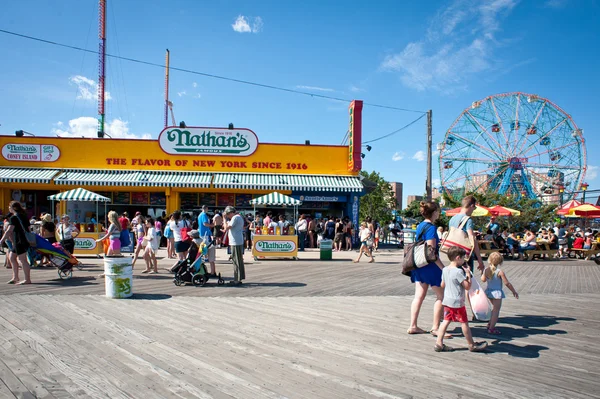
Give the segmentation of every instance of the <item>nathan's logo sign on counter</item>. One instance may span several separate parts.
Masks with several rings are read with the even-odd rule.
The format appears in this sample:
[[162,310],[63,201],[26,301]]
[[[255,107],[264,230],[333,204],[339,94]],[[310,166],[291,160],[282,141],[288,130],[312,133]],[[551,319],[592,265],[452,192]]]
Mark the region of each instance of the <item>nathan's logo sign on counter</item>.
[[296,252],[296,242],[289,240],[278,240],[276,241],[262,240],[257,242],[255,247],[258,252],[264,252],[269,253],[274,252],[279,253]]
[[7,143],[2,148],[2,155],[6,160],[13,161],[47,162],[53,162],[59,159],[60,155],[60,150],[54,145],[26,144]]
[[255,133],[248,129],[235,129],[213,128],[189,127],[191,128],[168,128],[162,131],[159,137],[159,143],[162,149],[168,154],[185,155],[216,155],[239,156],[248,156],[254,153],[258,146],[258,139]]
[[75,246],[75,250],[91,250],[95,249],[97,244],[94,238],[75,238],[74,240]]

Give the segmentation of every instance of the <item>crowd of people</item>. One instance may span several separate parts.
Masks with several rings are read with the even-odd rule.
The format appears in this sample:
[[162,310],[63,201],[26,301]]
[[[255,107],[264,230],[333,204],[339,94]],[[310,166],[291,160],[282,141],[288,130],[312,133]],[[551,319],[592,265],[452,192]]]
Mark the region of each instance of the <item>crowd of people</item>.
[[589,228],[582,228],[574,225],[568,226],[563,222],[557,222],[552,226],[544,227],[540,228],[536,231],[525,228],[523,232],[509,231],[507,228],[501,231],[495,217],[491,217],[490,221],[486,226],[486,233],[476,232],[475,236],[478,241],[485,241],[491,243],[492,249],[496,249],[501,253],[510,258],[523,260],[525,252],[537,250],[542,243],[552,251],[556,251],[553,256],[556,258],[566,259],[572,251],[574,249],[584,250],[592,248],[595,241],[600,241],[600,231]]

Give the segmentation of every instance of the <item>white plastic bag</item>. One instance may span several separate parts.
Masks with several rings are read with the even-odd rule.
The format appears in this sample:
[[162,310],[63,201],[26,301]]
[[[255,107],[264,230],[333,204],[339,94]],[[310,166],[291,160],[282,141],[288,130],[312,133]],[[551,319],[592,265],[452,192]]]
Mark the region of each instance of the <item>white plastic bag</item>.
[[482,289],[477,280],[473,277],[471,280],[472,282],[471,287],[467,293],[469,297],[470,304],[472,312],[476,319],[483,321],[489,321],[491,317],[492,309],[492,305],[486,295],[484,290]]

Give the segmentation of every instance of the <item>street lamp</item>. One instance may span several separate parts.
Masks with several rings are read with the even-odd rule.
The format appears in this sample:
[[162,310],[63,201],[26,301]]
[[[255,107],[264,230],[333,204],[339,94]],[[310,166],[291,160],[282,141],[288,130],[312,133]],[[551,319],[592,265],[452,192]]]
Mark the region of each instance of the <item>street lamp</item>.
[[586,192],[589,186],[589,184],[584,182],[580,186],[580,188],[583,192],[583,203],[585,203]]
[[565,186],[561,184],[561,185],[558,186],[558,188],[560,195],[560,204],[562,208],[563,202],[563,194],[565,190]]

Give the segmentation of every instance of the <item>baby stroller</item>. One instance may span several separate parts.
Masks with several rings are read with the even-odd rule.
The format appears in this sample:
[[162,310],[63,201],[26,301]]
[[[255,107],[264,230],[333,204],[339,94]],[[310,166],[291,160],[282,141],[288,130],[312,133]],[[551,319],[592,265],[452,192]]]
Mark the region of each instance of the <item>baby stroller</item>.
[[60,279],[69,279],[72,277],[73,267],[77,267],[80,270],[84,269],[82,263],[68,251],[61,246],[58,242],[51,244],[45,239],[38,235],[36,235],[36,244],[35,251],[41,255],[45,255],[49,260],[49,262],[57,268],[57,272]]
[[[192,240],[186,259],[179,262],[172,270],[174,273],[174,279],[173,281],[176,286],[180,286],[186,283],[191,283],[196,286],[204,286],[210,280],[210,275],[206,269],[205,262],[207,259],[208,248],[214,244],[212,241],[207,244],[204,240],[199,246]],[[218,285],[223,285],[224,281],[219,273],[217,276]]]

